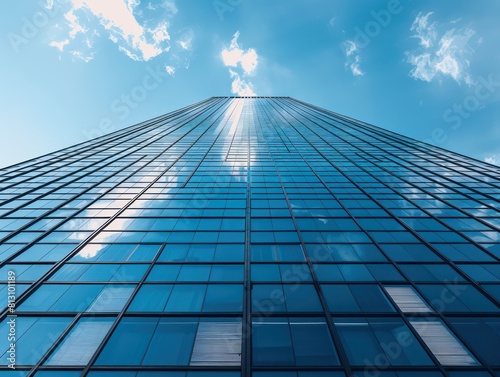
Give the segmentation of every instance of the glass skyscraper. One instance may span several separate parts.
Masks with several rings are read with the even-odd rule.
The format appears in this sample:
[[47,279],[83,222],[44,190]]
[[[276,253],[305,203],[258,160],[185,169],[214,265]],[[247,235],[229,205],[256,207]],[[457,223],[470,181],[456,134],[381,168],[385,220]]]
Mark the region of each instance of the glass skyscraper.
[[108,135],[0,170],[0,267],[2,315],[0,319],[1,376],[94,377],[467,377],[500,376],[500,212],[500,168],[286,97],[215,97]]

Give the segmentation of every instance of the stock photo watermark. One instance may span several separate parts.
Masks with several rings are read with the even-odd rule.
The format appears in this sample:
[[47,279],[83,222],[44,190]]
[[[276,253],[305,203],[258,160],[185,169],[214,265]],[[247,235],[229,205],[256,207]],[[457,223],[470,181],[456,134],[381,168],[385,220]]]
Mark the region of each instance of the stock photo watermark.
[[370,44],[372,39],[380,35],[384,29],[386,29],[390,24],[394,16],[400,14],[404,9],[404,8],[400,0],[389,0],[387,3],[385,8],[377,11],[371,9],[370,14],[372,19],[366,23],[362,30],[358,25],[354,29],[355,35],[353,38],[354,43],[356,43],[357,48],[361,49],[366,47]]
[[16,368],[16,324],[17,315],[15,314],[16,304],[16,274],[14,270],[9,270],[7,280],[7,305],[9,313],[7,317],[8,330],[7,339],[9,348],[7,354],[8,368],[12,369]]
[[218,16],[221,21],[224,21],[225,17],[226,12],[232,12],[246,0],[213,0],[212,4]]
[[71,0],[56,0],[49,6],[47,0],[40,0],[38,3],[39,9],[29,17],[25,16],[21,18],[21,24],[19,30],[15,32],[11,31],[7,35],[10,44],[15,53],[19,53],[24,45],[25,46],[31,41],[37,37],[41,30],[49,25],[50,21],[56,17],[60,12],[63,5],[67,4]]
[[164,66],[159,64],[153,69],[150,65],[145,68],[146,73],[139,84],[131,88],[129,92],[123,93],[112,101],[110,105],[110,111],[113,115],[101,119],[98,126],[90,130],[84,130],[83,133],[87,140],[99,137],[118,129],[117,123],[126,119],[134,109],[138,108],[142,102],[146,100],[151,92],[157,89],[170,75]]
[[455,131],[461,128],[464,121],[470,118],[473,113],[485,107],[487,101],[491,99],[494,94],[500,87],[500,81],[491,74],[487,78],[480,76],[477,78],[476,83],[473,87],[473,93],[466,96],[464,98],[461,102],[457,103],[456,102],[444,111],[442,118],[447,125],[446,127],[437,127],[432,130],[430,137],[424,141],[431,144],[438,145],[446,143],[450,138],[448,133],[450,130]]

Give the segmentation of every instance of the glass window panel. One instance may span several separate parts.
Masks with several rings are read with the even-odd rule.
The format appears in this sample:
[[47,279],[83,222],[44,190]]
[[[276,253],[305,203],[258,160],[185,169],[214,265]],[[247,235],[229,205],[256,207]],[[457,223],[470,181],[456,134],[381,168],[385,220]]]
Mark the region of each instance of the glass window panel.
[[266,365],[295,365],[295,361],[290,330],[288,321],[284,319],[259,319],[261,320],[254,319],[252,327],[252,349],[253,365],[259,366]]
[[158,324],[158,318],[152,318],[144,317],[140,318],[134,317],[124,317],[120,322],[116,328],[96,361],[96,365],[107,365],[111,366],[116,365],[120,366],[125,365],[140,365],[150,343],[151,338]]
[[335,312],[360,312],[361,310],[348,285],[341,284],[333,285],[329,285],[323,284],[321,287],[324,293],[330,311]]
[[404,281],[404,278],[397,270],[393,265],[385,264],[368,264],[367,267],[370,272],[377,281]]
[[407,313],[419,313],[432,312],[432,310],[424,301],[418,294],[412,286],[385,286],[385,290],[391,297],[402,312]]
[[242,285],[223,284],[209,284],[206,293],[205,301],[203,305],[203,312],[237,312],[242,311],[243,303],[243,289]]
[[164,318],[160,319],[143,359],[141,365],[179,365],[181,366],[188,365],[190,359],[198,323],[198,319],[185,319]]
[[317,312],[322,311],[322,307],[317,294],[316,290],[312,284],[284,284],[283,287],[285,298],[286,307],[289,312]]
[[426,319],[414,319],[409,321],[440,363],[446,366],[468,366],[477,365],[478,363],[475,359],[469,352],[444,325],[440,320]]
[[252,264],[251,271],[251,276],[253,281],[281,281],[281,276],[278,264]]
[[464,265],[457,265],[463,271],[470,277],[478,282],[500,282],[500,264],[490,265],[485,264],[481,265],[475,264],[468,264]]
[[91,282],[104,282],[109,281],[118,269],[120,265],[114,264],[92,264],[78,279],[78,281]]
[[[18,317],[15,319],[16,339],[16,356],[15,365],[33,365],[37,363],[44,354],[41,350],[48,350],[71,322],[73,318],[59,317],[61,318],[43,317]],[[5,318],[0,325],[0,329],[1,333],[6,335],[0,338],[1,360],[7,365],[10,343],[8,336],[11,324],[8,323],[11,318]]]
[[178,281],[192,281],[205,282],[209,280],[210,273],[211,269],[211,265],[186,265],[181,266],[179,274],[177,278]]
[[122,264],[118,269],[109,281],[118,282],[139,282],[142,278],[146,272],[149,266],[145,264]]
[[317,277],[319,281],[344,281],[344,278],[338,266],[334,264],[315,264],[314,267]]
[[158,261],[163,262],[180,262],[185,260],[189,249],[190,244],[167,244],[163,250],[158,258]]
[[284,299],[283,286],[279,284],[269,285],[255,284],[252,288],[252,310],[255,312],[264,313],[285,312],[286,308]]
[[214,259],[215,262],[244,262],[244,244],[218,244],[215,250],[215,254]]
[[143,284],[128,309],[128,311],[145,312],[162,312],[164,309],[173,287],[173,285],[161,284]]
[[123,308],[132,294],[135,289],[135,285],[109,285],[105,286],[99,294],[86,311],[91,312],[120,312]]
[[497,318],[448,318],[451,325],[478,356],[491,365],[500,366],[500,360],[498,356],[498,351],[500,348],[500,320]]
[[232,322],[226,321],[219,321],[207,320],[200,323],[198,328],[191,358],[190,365],[199,366],[239,366],[241,362],[242,325],[240,320]]
[[325,321],[318,318],[303,318],[291,320],[284,318],[262,319],[254,319],[252,330],[253,364],[256,365],[280,366],[291,365],[312,365],[317,366],[338,365],[339,363],[333,343],[329,335],[329,331]]
[[145,281],[176,281],[178,275],[181,268],[181,265],[160,264],[162,265],[156,264],[152,269],[148,275]]
[[308,264],[281,264],[279,265],[281,276],[282,282],[308,282],[312,281],[312,278]]
[[397,262],[426,262],[443,261],[438,256],[423,244],[403,244],[399,245],[395,244],[384,244],[380,246],[387,254],[391,259]]
[[338,265],[338,267],[343,276],[346,281],[373,281],[374,279],[372,275],[368,270],[365,265],[347,264],[341,264],[343,265]]
[[225,281],[242,281],[244,276],[244,265],[229,265],[212,265],[212,268],[210,276],[210,282]]
[[205,297],[206,285],[196,284],[176,284],[171,293],[165,309],[166,312],[200,312]]
[[364,284],[360,285],[348,285],[355,298],[362,312],[394,312],[395,310],[383,292],[378,285],[371,285]]
[[300,319],[290,320],[290,327],[295,357],[296,365],[311,365],[315,366],[328,365],[339,365],[339,361],[326,324],[323,320],[311,319],[306,320]]
[[113,323],[115,318],[82,318],[69,333],[45,363],[47,365],[86,365],[90,360],[97,348],[100,344]]
[[337,319],[335,323],[351,364],[356,365],[372,366],[383,365],[408,366],[413,365],[432,365],[432,362],[417,340],[401,319],[387,319],[381,318],[365,320],[361,319]]
[[473,286],[465,284],[420,284],[416,286],[438,311],[447,312],[497,312],[498,308]]

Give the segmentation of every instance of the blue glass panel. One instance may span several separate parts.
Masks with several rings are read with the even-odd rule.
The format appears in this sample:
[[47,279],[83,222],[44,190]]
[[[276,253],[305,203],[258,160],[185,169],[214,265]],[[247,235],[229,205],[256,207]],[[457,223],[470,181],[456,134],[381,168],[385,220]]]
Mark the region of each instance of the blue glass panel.
[[128,311],[145,312],[162,312],[165,307],[173,287],[173,285],[161,284],[144,284],[139,290],[137,294],[128,309]]
[[311,365],[316,366],[339,365],[339,362],[326,322],[314,319],[297,319],[295,320],[290,320],[290,327],[296,363],[298,365]]
[[72,318],[63,317],[59,318],[45,317],[19,317],[15,318],[5,318],[0,325],[0,330],[5,336],[0,338],[1,355],[0,358],[5,365],[9,364],[7,358],[9,353],[10,343],[7,334],[9,334],[11,326],[15,326],[16,345],[15,365],[33,365],[37,363],[45,353],[40,350],[48,350],[71,322]]
[[188,281],[203,282],[207,282],[209,279],[211,269],[211,265],[190,265],[186,264],[181,267],[179,274],[177,278],[178,281]]
[[205,301],[203,305],[203,312],[237,312],[242,311],[243,303],[243,285],[221,284],[209,284],[206,293]]
[[285,296],[286,307],[289,312],[317,312],[322,311],[322,307],[320,302],[316,291],[313,285],[309,284],[287,284],[283,285],[283,289]]
[[244,276],[244,265],[229,265],[212,265],[210,277],[210,282],[225,281],[242,281]]
[[188,365],[191,355],[196,332],[198,325],[198,320],[179,320],[167,318],[160,319],[143,360],[141,365]]
[[323,284],[321,287],[324,293],[330,311],[335,312],[357,312],[361,311],[361,310],[353,295],[351,291],[347,285],[329,285]]
[[281,281],[281,276],[279,268],[277,264],[252,264],[251,271],[251,277],[253,281]]
[[176,281],[178,275],[182,265],[169,265],[171,264],[165,265],[163,264],[161,265],[158,264],[154,266],[145,281]]
[[96,365],[140,365],[149,346],[151,338],[158,324],[158,318],[146,318],[124,317],[116,328],[96,361]]
[[292,341],[288,321],[284,319],[277,319],[275,320],[263,320],[259,322],[254,321],[252,328],[252,349],[253,365],[295,365],[295,359],[293,351]]
[[283,286],[278,284],[273,285],[269,285],[255,284],[252,288],[252,311],[260,313],[286,312],[286,307],[284,299]]
[[205,297],[206,285],[193,284],[175,285],[165,308],[165,312],[200,312]]
[[476,352],[485,362],[496,366],[500,365],[500,360],[498,356],[498,349],[500,349],[500,320],[497,318],[448,318],[453,327],[458,333],[465,340],[472,350]]

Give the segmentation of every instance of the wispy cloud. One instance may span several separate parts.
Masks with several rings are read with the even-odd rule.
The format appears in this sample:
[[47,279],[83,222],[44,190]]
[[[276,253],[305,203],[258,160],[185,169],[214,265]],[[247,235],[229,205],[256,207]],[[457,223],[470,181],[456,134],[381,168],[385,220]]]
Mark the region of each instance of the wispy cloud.
[[172,76],[174,76],[175,72],[175,67],[167,65],[166,67],[165,65],[165,69],[168,74]]
[[[54,39],[49,45],[57,48],[61,51],[68,49],[73,56],[83,56],[85,61],[96,52],[91,50],[95,37],[104,35],[117,45],[118,49],[132,59],[139,61],[147,61],[169,51],[171,47],[171,37],[169,31],[169,19],[178,12],[174,2],[170,0],[163,1],[161,4],[153,5],[150,1],[141,5],[141,0],[69,0],[70,9],[64,14],[65,24],[58,27],[66,33],[62,38]],[[192,36],[188,39],[180,39],[181,47],[185,49],[190,47]],[[154,12],[156,17],[146,17],[145,12]],[[46,6],[52,6],[49,0]]]
[[500,155],[494,155],[484,158],[484,161],[487,163],[495,165],[499,165],[500,167]]
[[[430,12],[426,14],[419,13],[409,30],[415,33],[410,37],[418,39],[419,45],[415,50],[406,52],[407,60],[413,67],[409,74],[414,79],[430,82],[434,79],[443,76],[452,77],[459,85],[463,82],[469,86],[473,84],[469,71],[470,59],[474,51],[470,44],[470,40],[477,33],[469,28],[452,28],[443,32],[440,36],[439,30],[439,25],[435,22],[428,21],[434,12]],[[460,19],[450,22],[453,24],[459,23]]]
[[180,47],[184,50],[191,50],[192,46],[193,36],[193,32],[190,28],[188,30],[182,33],[181,34],[177,42]]
[[359,49],[356,44],[353,40],[347,40],[343,42],[343,46],[345,50],[346,62],[344,67],[349,68],[354,76],[360,76],[365,74],[360,68],[361,58],[359,53]]
[[[255,49],[251,48],[244,50],[239,46],[238,39],[240,35],[239,31],[234,34],[229,47],[230,48],[224,48],[221,52],[221,57],[223,62],[226,67],[230,67],[229,72],[230,76],[233,80],[231,89],[232,93],[242,96],[255,96],[255,94],[252,83],[248,81],[248,77],[254,75],[258,64],[258,55]],[[240,70],[241,74],[236,71]]]

